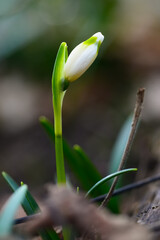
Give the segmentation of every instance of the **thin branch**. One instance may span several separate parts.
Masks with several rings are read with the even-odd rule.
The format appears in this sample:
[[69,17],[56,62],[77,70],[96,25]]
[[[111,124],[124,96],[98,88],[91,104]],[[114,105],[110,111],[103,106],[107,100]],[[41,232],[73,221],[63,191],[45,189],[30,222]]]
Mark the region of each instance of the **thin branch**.
[[[135,106],[133,119],[131,127],[131,129],[127,144],[122,157],[119,167],[117,171],[119,171],[123,169],[127,158],[129,154],[131,149],[132,143],[134,139],[136,131],[140,117],[142,109],[143,102],[144,98],[144,94],[145,90],[146,89],[142,88],[138,90],[137,95],[136,102]],[[116,185],[118,180],[118,176],[114,178],[113,182],[109,191],[106,197],[103,201],[101,205],[99,206],[101,207],[105,206],[109,201],[111,197]]]
[[[160,179],[160,175],[158,176],[147,178],[145,179],[132,184],[129,184],[123,187],[118,189],[113,192],[112,197],[115,196],[122,194],[131,190],[133,190],[144,186],[153,182],[159,181]],[[27,216],[20,218],[18,218],[14,220],[14,224],[19,224],[24,223],[33,219],[34,218],[38,217],[38,214],[40,217],[40,213],[36,214],[33,215]],[[99,196],[90,200],[91,204],[93,202],[100,202],[104,200],[107,195],[108,194],[104,194],[104,195]]]
[[24,223],[34,219],[35,218],[41,215],[39,214],[41,213],[38,213],[31,215],[20,218],[15,219],[14,222],[15,225]]

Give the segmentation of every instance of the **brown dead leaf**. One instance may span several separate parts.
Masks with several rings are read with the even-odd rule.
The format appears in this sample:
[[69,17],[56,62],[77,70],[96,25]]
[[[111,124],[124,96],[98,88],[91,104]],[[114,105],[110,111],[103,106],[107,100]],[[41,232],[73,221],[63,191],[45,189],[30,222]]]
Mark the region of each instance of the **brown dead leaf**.
[[80,195],[73,191],[63,186],[59,186],[49,185],[48,190],[49,193],[44,203],[45,207],[44,211],[38,218],[33,220],[28,227],[27,230],[30,234],[36,232],[40,229],[48,225],[60,225],[69,224],[81,234],[87,236],[87,239],[114,240],[150,240],[151,236],[150,232],[143,226],[141,226],[135,223],[130,219],[126,217],[113,215],[104,209],[99,209],[96,205],[92,204],[80,194]]

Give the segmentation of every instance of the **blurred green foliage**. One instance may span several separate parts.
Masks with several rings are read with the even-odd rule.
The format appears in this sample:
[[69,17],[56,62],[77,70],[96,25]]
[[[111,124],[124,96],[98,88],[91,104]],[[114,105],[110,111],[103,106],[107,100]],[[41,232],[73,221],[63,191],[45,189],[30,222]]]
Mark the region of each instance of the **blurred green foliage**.
[[70,52],[74,46],[83,41],[96,32],[100,31],[107,36],[105,40],[104,49],[110,42],[112,38],[110,35],[110,25],[114,18],[114,14],[113,14],[118,2],[117,0],[100,1],[90,0],[86,1],[62,0],[61,1],[57,0],[53,1],[49,0],[28,0],[24,1],[14,0],[10,1],[2,0],[0,3],[0,60],[7,60],[11,70],[15,68],[15,67],[38,78],[39,80],[50,75],[58,46],[62,41],[66,41],[68,44]]

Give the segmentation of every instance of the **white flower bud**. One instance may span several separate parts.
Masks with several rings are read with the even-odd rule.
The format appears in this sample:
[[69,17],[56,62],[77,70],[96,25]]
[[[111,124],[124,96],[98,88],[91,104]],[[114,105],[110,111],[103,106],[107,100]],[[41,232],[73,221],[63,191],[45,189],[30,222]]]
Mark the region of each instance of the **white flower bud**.
[[73,49],[68,58],[64,68],[64,73],[65,79],[71,82],[75,80],[81,76],[90,66],[93,62],[97,56],[98,52],[100,46],[103,41],[104,37],[100,32],[97,33],[92,36],[92,37],[87,40],[83,42]]

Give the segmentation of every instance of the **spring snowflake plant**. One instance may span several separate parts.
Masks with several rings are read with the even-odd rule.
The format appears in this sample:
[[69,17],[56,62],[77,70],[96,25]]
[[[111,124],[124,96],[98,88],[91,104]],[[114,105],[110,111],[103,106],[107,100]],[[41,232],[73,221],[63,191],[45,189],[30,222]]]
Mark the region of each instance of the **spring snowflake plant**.
[[[100,195],[106,193],[109,189],[103,183],[114,177],[124,173],[132,171],[136,171],[136,169],[134,168],[122,170],[111,174],[104,178],[102,178],[100,174],[81,148],[79,145],[75,145],[72,149],[68,144],[62,137],[62,109],[63,99],[66,92],[71,82],[75,81],[77,79],[87,70],[97,57],[99,49],[105,37],[99,32],[77,46],[73,49],[68,58],[67,44],[64,42],[60,45],[55,62],[53,71],[52,80],[53,112],[54,110],[54,129],[50,122],[44,117],[40,117],[40,122],[45,129],[47,133],[55,144],[56,163],[57,181],[58,184],[66,184],[66,178],[64,162],[64,155],[70,166],[73,171],[79,180],[83,189],[87,192],[86,196],[94,196]],[[22,206],[27,215],[31,215],[35,213],[41,211],[38,205],[28,190],[26,188],[26,193]],[[39,232],[39,234],[44,240],[49,239],[58,240],[59,238],[54,229],[44,229]],[[3,172],[2,174],[5,179],[14,192],[20,187],[7,173]],[[12,219],[8,219],[9,233],[10,233]],[[67,239],[65,230],[63,230],[64,239]],[[0,223],[0,230],[1,228],[2,220]],[[1,213],[0,218],[3,219]],[[5,233],[7,236],[7,231]],[[20,184],[23,185],[23,182]],[[114,207],[115,210],[115,204]]]
[[62,43],[60,46],[55,63],[53,72],[52,81],[53,106],[54,114],[54,118],[55,140],[56,163],[57,173],[57,183],[65,183],[66,181],[63,152],[62,133],[62,105],[64,96],[69,84],[79,78],[89,67],[93,62],[98,55],[98,51],[100,46],[103,41],[104,36],[99,32],[92,36],[92,37],[78,45],[76,48],[74,48],[68,58],[68,56],[66,43]]
[[56,59],[53,71],[52,80],[53,107],[54,115],[55,144],[56,163],[57,173],[57,180],[58,184],[66,183],[65,169],[64,164],[63,148],[62,131],[62,109],[63,99],[66,91],[69,86],[69,84],[77,79],[89,68],[96,58],[98,54],[99,49],[104,39],[103,33],[98,32],[91,37],[87,40],[81,43],[75,47],[68,57],[67,44],[63,42],[60,46]]

